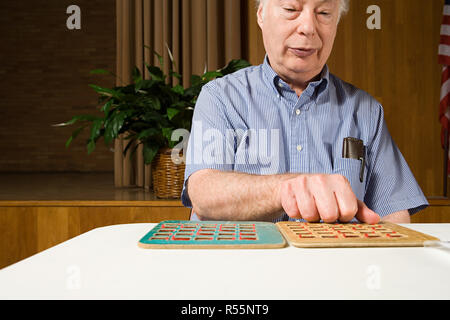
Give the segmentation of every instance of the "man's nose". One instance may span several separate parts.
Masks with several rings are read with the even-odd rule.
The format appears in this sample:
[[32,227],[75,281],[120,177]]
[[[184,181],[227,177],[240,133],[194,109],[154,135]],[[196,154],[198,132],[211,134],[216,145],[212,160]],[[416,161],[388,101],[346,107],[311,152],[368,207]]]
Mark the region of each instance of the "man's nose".
[[298,18],[298,23],[297,32],[308,37],[314,36],[316,32],[316,21],[315,12],[312,10],[303,9],[301,13]]

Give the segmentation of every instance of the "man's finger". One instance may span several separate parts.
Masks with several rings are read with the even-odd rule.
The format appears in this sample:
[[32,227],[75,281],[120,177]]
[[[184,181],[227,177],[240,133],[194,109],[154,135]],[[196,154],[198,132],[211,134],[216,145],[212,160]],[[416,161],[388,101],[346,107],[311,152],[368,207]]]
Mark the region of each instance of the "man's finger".
[[319,216],[317,222],[321,220],[327,223],[332,223],[336,221],[339,217],[339,210],[337,202],[333,191],[335,182],[333,181],[334,176],[328,175],[316,175],[309,180],[309,187],[311,195],[314,200]]
[[375,224],[379,222],[380,220],[380,216],[376,213],[367,207],[363,201],[358,200],[358,211],[356,215],[356,218],[361,222],[369,224]]
[[298,210],[297,201],[295,195],[289,183],[286,183],[282,185],[281,190],[281,204],[284,210],[288,216],[295,219],[299,219],[301,218],[299,208]]
[[320,217],[314,198],[309,192],[305,190],[304,192],[296,192],[296,199],[298,208],[300,212],[301,217],[307,221],[310,222],[318,222],[320,221]]
[[358,204],[356,195],[353,192],[349,184],[348,185],[338,189],[335,192],[336,202],[338,203],[339,209],[339,221],[344,223],[352,220],[355,216],[358,211]]

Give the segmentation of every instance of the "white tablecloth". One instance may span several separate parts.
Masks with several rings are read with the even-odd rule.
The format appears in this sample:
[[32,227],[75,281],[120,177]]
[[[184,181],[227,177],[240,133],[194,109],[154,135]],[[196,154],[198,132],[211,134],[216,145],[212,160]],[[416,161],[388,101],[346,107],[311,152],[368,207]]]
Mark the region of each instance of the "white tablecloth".
[[[450,251],[433,248],[351,248],[329,249],[302,249],[290,246],[282,249],[230,250],[149,250],[139,248],[136,243],[156,224],[130,224],[112,226],[95,229],[19,262],[0,270],[0,299],[222,299],[249,299],[253,300],[274,299],[450,299]],[[437,237],[443,240],[450,240],[450,224],[411,224],[405,226]]]

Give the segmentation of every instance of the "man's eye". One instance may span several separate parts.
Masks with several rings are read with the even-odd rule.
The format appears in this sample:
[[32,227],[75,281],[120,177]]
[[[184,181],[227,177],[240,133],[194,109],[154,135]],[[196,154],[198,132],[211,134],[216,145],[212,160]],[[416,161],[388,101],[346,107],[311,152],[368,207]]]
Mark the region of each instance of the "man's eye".
[[284,8],[285,11],[291,12],[295,12],[297,10],[293,8]]
[[330,15],[330,13],[328,12],[323,11],[318,13],[321,15]]

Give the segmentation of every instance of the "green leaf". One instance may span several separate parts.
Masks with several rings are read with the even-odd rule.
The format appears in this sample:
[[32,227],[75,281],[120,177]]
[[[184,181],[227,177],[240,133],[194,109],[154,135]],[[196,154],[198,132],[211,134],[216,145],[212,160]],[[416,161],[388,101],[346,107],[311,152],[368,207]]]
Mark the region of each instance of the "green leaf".
[[201,90],[201,86],[191,86],[185,90],[184,96],[187,97],[194,97],[198,96]]
[[55,127],[59,127],[72,125],[79,121],[87,121],[92,122],[98,119],[99,119],[99,117],[91,115],[77,115],[79,116],[75,116],[70,120],[64,123],[52,125]]
[[220,77],[224,75],[220,72],[216,71],[210,71],[212,72],[207,72],[202,76],[202,80],[205,81],[209,81],[218,77]]
[[153,80],[144,80],[142,81],[141,82],[141,89],[148,89],[152,88],[155,83],[157,83],[157,81]]
[[138,81],[142,80],[142,78],[140,70],[136,67],[134,67],[132,71],[132,77],[134,82],[138,82]]
[[149,128],[139,133],[136,138],[137,140],[141,140],[141,141],[146,139],[150,137],[158,134],[159,132],[160,131],[155,128]]
[[159,146],[155,144],[151,144],[147,142],[148,143],[144,143],[143,151],[144,159],[145,164],[151,164],[151,163],[155,157],[159,149]]
[[96,145],[94,140],[89,140],[87,146],[89,156],[95,149]]
[[94,121],[91,128],[91,134],[90,139],[94,141],[95,141],[99,138],[100,134],[100,131],[103,125],[103,119],[98,119]]
[[113,140],[117,138],[119,134],[128,115],[124,112],[120,112],[114,114],[109,122],[106,124],[105,129],[104,136],[105,142],[106,144],[110,144]]
[[179,143],[176,141],[169,141],[168,147],[172,149]]
[[143,81],[142,79],[140,80],[135,81],[135,93],[145,93],[143,94],[147,93],[145,91],[141,91],[143,85]]
[[190,81],[191,79],[191,85],[192,87],[197,85],[201,83],[202,82],[202,78],[200,76],[196,75],[192,75]]
[[154,50],[154,54],[157,56],[161,69],[164,69],[164,61],[162,56],[155,51]]
[[148,98],[152,107],[156,110],[161,110],[161,102],[158,97],[150,96]]
[[113,100],[109,100],[101,109],[105,114],[106,115],[108,114],[110,110],[113,105]]
[[123,113],[118,113],[114,119],[114,120],[112,123],[112,132],[114,137],[116,137],[118,136],[127,116],[127,114]]
[[223,75],[226,75],[247,67],[251,66],[251,65],[248,61],[241,59],[234,59],[236,60],[231,60],[225,67],[219,70]]
[[173,71],[170,71],[169,74],[171,77],[174,77],[181,80],[182,76],[178,73]]
[[160,68],[154,66],[150,66],[148,65],[146,66],[152,79],[152,80],[161,82],[165,81],[164,73],[163,72]]
[[135,67],[132,72],[132,76],[134,84],[135,84],[134,87],[136,93],[138,93],[142,87],[143,85],[143,79],[140,70],[136,67]]
[[163,115],[160,114],[153,111],[154,110],[149,110],[142,115],[142,120],[144,120],[146,122],[154,122],[158,123],[163,121],[164,119]]
[[179,109],[188,108],[190,107],[190,103],[186,101],[180,100],[182,101],[178,101],[172,104],[171,103],[171,107],[175,107]]
[[172,90],[172,91],[181,95],[185,94],[184,93],[184,89],[183,86],[179,85],[174,86],[171,90]]
[[68,148],[73,140],[89,125],[87,124],[85,124],[74,131],[65,144],[66,148]]
[[180,112],[180,110],[173,108],[167,108],[167,115],[170,121],[171,120]]
[[114,97],[120,99],[122,95],[121,93],[115,90],[107,88],[104,88],[96,85],[90,84],[89,86],[95,90],[98,93],[102,95],[110,97]]
[[171,140],[171,138],[173,130],[172,128],[162,128],[162,132],[164,137],[165,137],[168,142],[172,141]]

